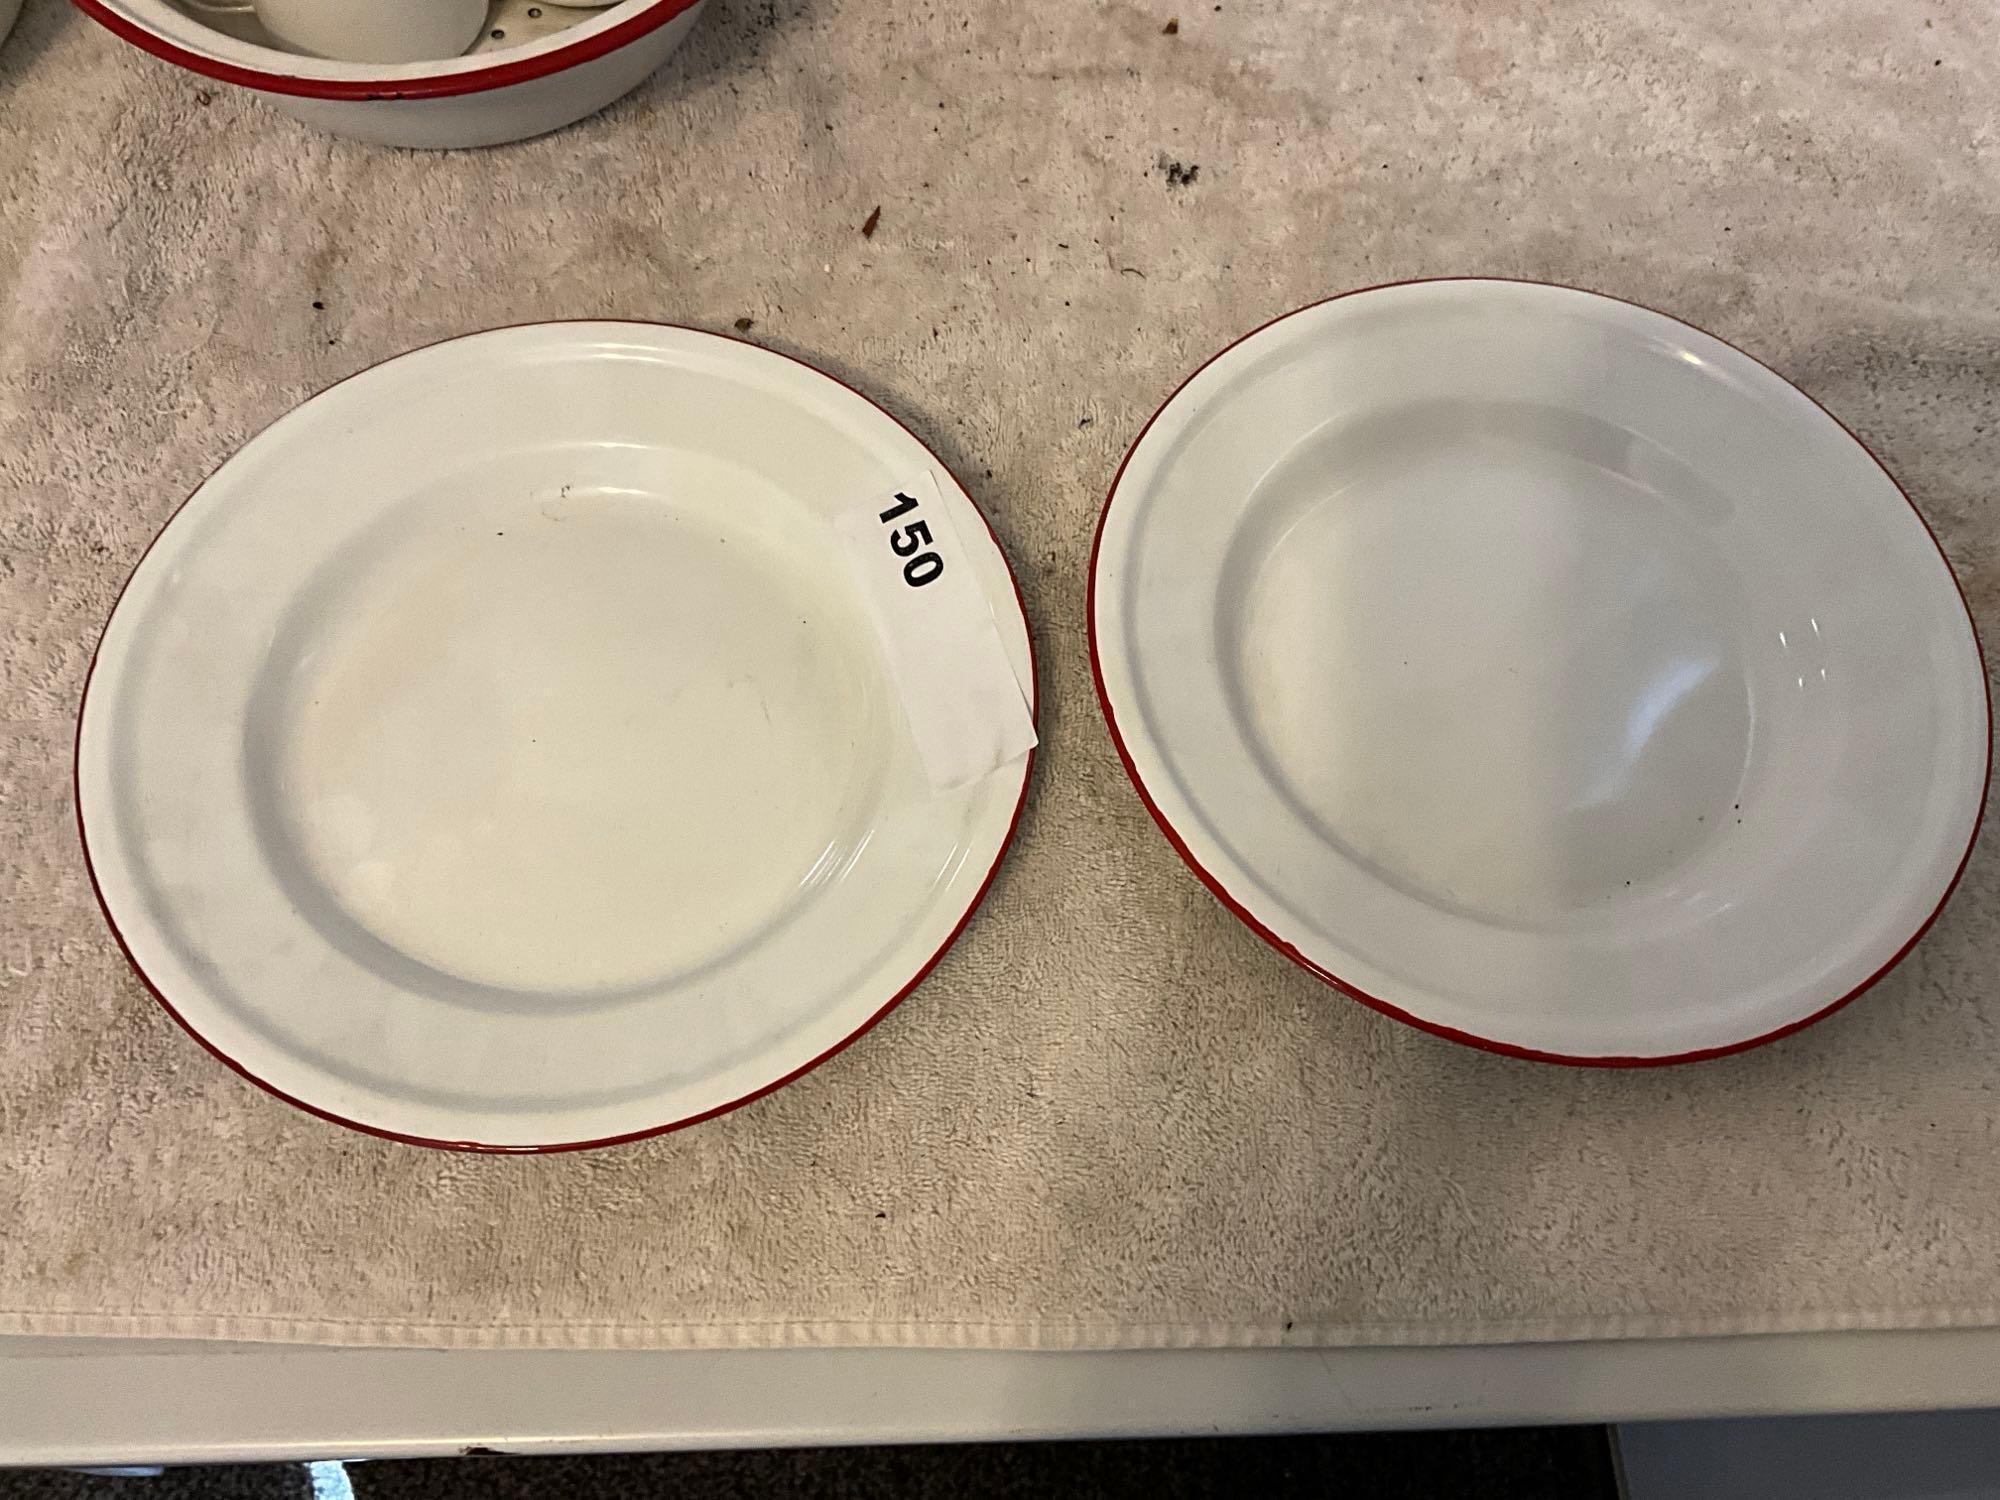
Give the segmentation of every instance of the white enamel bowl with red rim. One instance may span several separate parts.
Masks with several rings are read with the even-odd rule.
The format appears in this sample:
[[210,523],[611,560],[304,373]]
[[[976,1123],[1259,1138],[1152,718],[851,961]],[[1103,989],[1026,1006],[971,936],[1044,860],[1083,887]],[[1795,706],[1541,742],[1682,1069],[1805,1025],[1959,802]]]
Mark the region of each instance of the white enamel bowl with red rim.
[[[275,107],[329,133],[373,143],[423,148],[475,147],[525,139],[579,120],[625,95],[664,63],[695,25],[704,0],[628,0],[607,9],[574,9],[547,4],[533,27],[510,21],[515,33],[458,59],[399,65],[356,64],[298,55],[236,36],[163,0],[73,0],[80,9],[127,41],[200,77],[257,91]],[[498,15],[529,8],[509,0]]]
[[947,566],[968,570],[1030,707],[1034,694],[1029,634],[1007,562],[973,502],[915,436],[855,391],[797,361],[718,335],[643,323],[542,324],[471,336],[387,361],[313,398],[252,439],[189,498],[138,565],[105,630],[79,716],[76,789],[85,850],[107,917],[140,974],[172,1014],[219,1058],[276,1094],[341,1124],[424,1144],[518,1151],[607,1143],[689,1124],[776,1088],[854,1040],[915,986],[971,917],[1010,839],[1030,770],[1024,757],[957,791],[934,791],[914,746],[880,637],[833,529],[840,510],[932,478],[957,536]]
[[1094,555],[1089,629],[1102,704],[1130,774],[1176,848],[1229,907],[1282,952],[1379,1010],[1466,1042],[1540,1059],[1599,1064],[1676,1062],[1728,1052],[1792,1031],[1852,998],[1901,957],[1937,914],[1967,860],[1986,795],[1991,730],[1986,677],[1969,613],[1939,546],[1890,476],[1828,412],[1750,356],[1673,319],[1612,298],[1541,284],[1451,279],[1367,289],[1283,317],[1213,358],[1164,405],[1133,445],[1106,501]]

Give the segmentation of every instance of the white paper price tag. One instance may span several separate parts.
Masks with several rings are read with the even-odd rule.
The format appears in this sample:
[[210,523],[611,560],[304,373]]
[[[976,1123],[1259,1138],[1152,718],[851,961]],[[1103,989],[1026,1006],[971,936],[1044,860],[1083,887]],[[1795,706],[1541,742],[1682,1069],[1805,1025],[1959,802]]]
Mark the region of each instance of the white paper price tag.
[[883,643],[894,686],[932,786],[942,790],[965,786],[1016,760],[1038,744],[1032,711],[934,477],[926,471],[897,491],[873,498],[838,515],[834,524]]

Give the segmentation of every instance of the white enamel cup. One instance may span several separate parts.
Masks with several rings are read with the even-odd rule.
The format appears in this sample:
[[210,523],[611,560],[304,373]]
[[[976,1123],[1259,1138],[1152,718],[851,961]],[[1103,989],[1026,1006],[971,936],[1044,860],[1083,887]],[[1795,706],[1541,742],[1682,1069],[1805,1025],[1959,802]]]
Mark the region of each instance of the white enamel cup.
[[287,48],[312,56],[362,63],[406,63],[438,61],[463,55],[480,33],[487,15],[487,0],[185,0],[192,12],[216,15],[254,14],[273,39]]

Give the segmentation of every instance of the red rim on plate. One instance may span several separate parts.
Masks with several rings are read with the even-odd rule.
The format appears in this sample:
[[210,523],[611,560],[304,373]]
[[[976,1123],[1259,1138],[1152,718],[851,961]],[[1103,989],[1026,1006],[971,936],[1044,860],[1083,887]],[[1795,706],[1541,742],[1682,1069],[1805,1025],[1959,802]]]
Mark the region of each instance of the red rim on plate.
[[[1873,986],[1904,958],[1941,915],[1969,864],[1990,795],[1992,747],[1992,696],[1983,645],[1965,592],[1934,530],[1879,456],[1826,407],[1762,361],[1688,321],[1631,300],[1560,283],[1503,277],[1446,276],[1410,278],[1351,289],[1283,313],[1239,336],[1191,371],[1143,424],[1119,464],[1103,504],[1091,548],[1086,604],[1089,657],[1098,701],[1117,753],[1144,806],[1179,857],[1238,920],[1276,951],[1344,995],[1411,1027],[1482,1050],[1526,1060],[1586,1067],[1653,1067],[1700,1061],[1748,1050],[1793,1034],[1833,1014]],[[1349,297],[1404,285],[1491,282],[1547,287],[1620,302],[1698,331],[1731,349],[1800,394],[1826,415],[1887,478],[1929,536],[1956,590],[1979,657],[1986,714],[1986,744],[1979,806],[1957,867],[1934,908],[1885,963],[1863,981],[1810,1015],[1741,1041],[1682,1053],[1657,1055],[1571,1055],[1516,1045],[1424,1019],[1363,989],[1305,955],[1253,915],[1201,861],[1158,804],[1142,776],[1119,725],[1102,670],[1097,621],[1098,564],[1106,524],[1127,466],[1152,426],[1192,381],[1233,349],[1279,323]]]
[[544,53],[527,58],[418,77],[378,81],[323,79],[241,66],[191,50],[116,12],[103,0],[72,0],[81,11],[120,38],[161,59],[214,80],[267,92],[315,99],[353,101],[442,98],[489,91],[535,80],[615,52],[680,16],[701,0],[653,0],[622,21]]
[[[225,1066],[266,1093],[311,1116],[370,1136],[428,1148],[496,1155],[548,1154],[621,1145],[683,1129],[741,1108],[801,1078],[866,1035],[922,983],[964,932],[986,897],[1016,834],[1032,780],[1036,751],[1031,749],[1023,762],[1021,789],[994,857],[963,912],[941,944],[904,984],[847,1036],[803,1065],[737,1099],[680,1119],[604,1138],[542,1144],[510,1145],[433,1138],[385,1129],[343,1116],[300,1099],[259,1076],[191,1025],[138,961],[107,902],[91,858],[81,796],[81,753],[84,716],[103,638],[101,630],[80,694],[72,762],[72,792],[86,875],[107,927],[134,974],[177,1026]],[[635,319],[594,319],[590,322],[673,329],[744,344],[787,361],[859,397],[912,439],[970,497],[970,492],[949,465],[892,413],[852,385],[808,362],[749,341],[683,325]],[[314,399],[393,360],[464,337],[546,325],[532,322],[479,330],[413,347],[359,369],[306,398]],[[189,502],[205,487],[220,465],[178,504],[136,561],[106,618],[106,630],[147,557]],[[1028,616],[1018,577],[984,509],[972,504],[1000,556],[1025,623]],[[1039,717],[1039,682],[1032,631],[1027,629],[1030,712]]]

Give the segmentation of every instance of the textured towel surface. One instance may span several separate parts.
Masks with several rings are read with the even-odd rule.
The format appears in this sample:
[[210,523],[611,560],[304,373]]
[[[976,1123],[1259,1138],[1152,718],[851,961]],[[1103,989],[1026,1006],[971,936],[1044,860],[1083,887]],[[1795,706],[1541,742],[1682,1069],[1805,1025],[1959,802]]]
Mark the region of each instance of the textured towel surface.
[[[1196,361],[1271,315],[1345,287],[1428,273],[1491,272],[1585,284],[1673,310],[1768,359],[1879,450],[1938,529],[1990,639],[2000,639],[2000,12],[1978,0],[1383,4],[717,0],[686,51],[637,95],[578,129],[484,154],[418,155],[337,143],[138,54],[54,0],[31,0],[0,66],[0,1331],[452,1344],[651,1345],[850,1341],[1017,1345],[1460,1340],[2000,1321],[2000,863],[1982,852],[1933,935],[1873,994],[1824,1024],[1753,1054],[1675,1071],[1573,1072],[1478,1053],[1408,1030],[1324,989],[1239,927],[1176,860],[1122,775],[1091,695],[1083,626],[1087,548],[1105,484],[1136,427]],[[129,975],[97,917],[77,852],[68,771],[74,708],[91,647],[125,574],[181,497],[246,438],[318,387],[415,344],[506,322],[597,314],[729,328],[821,364],[892,408],[953,465],[988,511],[1019,572],[1041,651],[1044,754],[1015,849],[985,905],[933,978],[866,1040],[794,1086],[695,1130],[622,1149],[547,1159],[471,1159],[386,1144],[322,1124],[254,1091],[180,1035]]]

